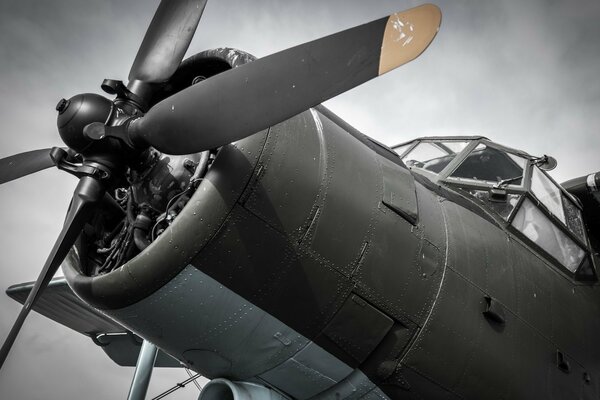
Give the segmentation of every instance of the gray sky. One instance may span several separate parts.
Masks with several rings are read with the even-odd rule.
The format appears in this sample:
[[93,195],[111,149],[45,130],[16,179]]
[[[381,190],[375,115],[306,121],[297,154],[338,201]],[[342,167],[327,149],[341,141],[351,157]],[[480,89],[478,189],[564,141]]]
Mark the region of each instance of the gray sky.
[[[552,174],[558,181],[600,170],[598,128],[600,121],[600,23],[600,3],[596,0],[559,1],[555,0],[491,1],[439,0],[443,15],[442,27],[435,41],[418,60],[325,103],[336,113],[363,132],[390,145],[424,135],[477,134],[536,155],[549,154],[558,158],[559,166]],[[83,92],[98,92],[103,78],[125,79],[158,1],[0,0],[0,119],[3,131],[0,140],[0,157],[32,149],[59,145],[54,107],[59,99]],[[255,0],[251,1],[215,0],[209,2],[188,54],[219,46],[237,47],[261,56],[420,4],[416,1],[366,0]],[[80,398],[99,399],[125,397],[133,369],[117,367],[86,338],[34,313],[27,321],[0,376],[0,399]],[[0,249],[4,258],[0,268],[0,288],[35,279],[58,233],[76,179],[53,169],[0,186]],[[4,339],[20,308],[16,303],[0,293],[0,340]],[[183,371],[155,371],[151,390],[154,394],[187,377]],[[177,398],[196,399],[195,389],[185,389]]]

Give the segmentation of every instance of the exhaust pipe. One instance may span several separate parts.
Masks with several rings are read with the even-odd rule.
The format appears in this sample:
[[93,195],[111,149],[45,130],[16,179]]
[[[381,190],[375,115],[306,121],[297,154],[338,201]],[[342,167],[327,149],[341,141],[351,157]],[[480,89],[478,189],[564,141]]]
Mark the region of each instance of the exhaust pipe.
[[289,399],[271,389],[257,384],[246,382],[233,382],[226,379],[218,378],[212,380],[204,386],[198,400],[287,400]]

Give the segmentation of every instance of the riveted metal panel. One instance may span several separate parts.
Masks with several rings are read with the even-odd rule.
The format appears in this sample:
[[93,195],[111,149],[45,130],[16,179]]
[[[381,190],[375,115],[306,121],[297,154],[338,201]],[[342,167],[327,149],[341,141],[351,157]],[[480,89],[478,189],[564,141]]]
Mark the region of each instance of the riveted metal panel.
[[353,268],[355,261],[359,256],[363,243],[368,241],[382,196],[383,185],[380,171],[375,158],[378,156],[359,141],[323,115],[318,114],[323,126],[325,144],[327,153],[326,190],[318,219],[314,228],[314,233],[310,239],[311,250],[345,274],[349,274]]
[[[120,325],[78,298],[73,292],[64,277],[60,277],[52,280],[34,305],[33,309],[43,315],[82,334],[89,335],[100,333],[109,333],[124,332],[125,328]],[[12,298],[22,304],[24,304],[35,282],[30,282],[9,287],[6,292]]]
[[484,322],[480,314],[482,296],[480,297],[476,291],[471,290],[468,284],[449,269],[445,273],[443,285],[431,314],[426,324],[419,333],[417,338],[404,358],[403,362],[419,373],[435,381],[450,390],[459,383],[470,358],[475,355],[479,346],[478,340],[479,328]]
[[414,179],[409,170],[383,158],[378,158],[382,168],[383,182],[383,194],[382,203],[392,210],[405,218],[413,224],[416,224],[418,216],[417,200]]
[[318,334],[335,313],[351,291],[351,281],[326,263],[311,256],[301,249],[293,246],[283,234],[242,207],[237,206],[210,244],[192,261],[194,266],[213,277],[224,285],[311,338]]
[[357,292],[394,318],[406,324],[422,324],[428,314],[440,284],[445,262],[445,241],[444,224],[439,201],[436,195],[417,184],[417,196],[421,209],[427,209],[429,215],[422,215],[417,226],[413,226],[404,218],[386,208],[380,209],[375,231],[361,262],[353,276],[358,288]]
[[359,296],[352,294],[344,303],[334,317],[323,330],[322,334],[329,339],[355,360],[359,363],[362,363],[378,345],[386,335],[393,324],[393,320]]
[[131,330],[144,332],[144,337],[162,349],[184,361],[193,369],[210,378],[223,376],[238,379],[245,379],[259,374],[274,367],[291,357],[308,343],[307,339],[261,309],[202,272],[190,265],[166,285],[149,297],[133,305],[117,310],[110,310],[106,312]]
[[314,209],[325,194],[327,188],[326,179],[327,152],[324,141],[322,124],[316,112],[312,110],[300,114],[282,123],[272,127],[264,150],[258,163],[259,166],[256,171],[256,179],[252,180],[242,199],[243,206],[276,229],[294,238],[298,239],[304,234]]
[[346,400],[373,399],[386,400],[390,398],[385,394],[359,369],[355,369],[352,373],[332,387],[316,396],[312,400],[319,400],[342,399]]
[[[597,361],[589,358],[589,352],[598,354],[598,336],[593,343],[586,342],[587,336],[586,331],[590,330],[591,321],[587,320],[598,319],[598,314],[594,314],[589,312],[598,308],[587,304],[582,294],[588,288],[575,286],[565,279],[555,279],[551,284],[548,291],[550,295],[547,301],[550,303],[544,316],[549,320],[548,335],[557,345],[561,349],[582,363],[587,361],[592,362]],[[589,318],[581,318],[586,315]],[[600,330],[596,332],[600,335]]]
[[262,374],[261,378],[283,391],[298,399],[307,399],[325,390],[343,379],[351,373],[352,369],[314,343],[315,342],[311,342],[291,358],[274,368]]
[[398,399],[419,400],[423,399],[448,400],[456,400],[462,398],[456,394],[436,384],[434,384],[430,378],[422,375],[412,369],[401,365],[398,369],[398,373],[406,384],[402,386],[398,386],[382,385],[386,393],[390,393],[393,399]]
[[242,194],[252,175],[266,140],[267,131],[263,131],[232,144],[223,147],[198,188],[183,210],[166,231],[138,255],[122,266],[107,274],[90,277],[82,273],[80,258],[81,250],[74,246],[62,265],[65,277],[76,294],[90,304],[99,309],[121,308],[141,300],[163,286],[179,273],[200,250],[210,241]]
[[551,298],[552,294],[552,280],[557,278],[561,279],[533,253],[527,248],[521,245],[517,242],[513,242],[509,252],[515,271],[515,279],[517,307],[513,310],[517,315],[528,323],[532,328],[537,330],[549,339],[552,329],[551,323],[552,319],[553,307]]
[[512,245],[506,232],[499,227],[491,224],[480,216],[453,202],[447,201],[444,206],[448,221],[448,237],[449,243],[448,264],[457,271],[487,293],[500,301],[512,310],[516,310],[517,298],[516,285],[518,277],[516,271],[521,271],[511,256]]

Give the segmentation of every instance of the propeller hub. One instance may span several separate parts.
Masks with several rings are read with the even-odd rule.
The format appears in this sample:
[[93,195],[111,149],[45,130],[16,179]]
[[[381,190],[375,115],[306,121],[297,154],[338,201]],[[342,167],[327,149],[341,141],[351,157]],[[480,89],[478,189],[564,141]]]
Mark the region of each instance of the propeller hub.
[[83,135],[83,128],[89,124],[95,122],[107,123],[111,115],[113,107],[113,103],[105,97],[95,94],[87,93],[77,95],[68,100],[61,100],[57,106],[58,115],[57,122],[59,133],[64,143],[72,149],[80,153],[84,153],[85,151],[94,141]]

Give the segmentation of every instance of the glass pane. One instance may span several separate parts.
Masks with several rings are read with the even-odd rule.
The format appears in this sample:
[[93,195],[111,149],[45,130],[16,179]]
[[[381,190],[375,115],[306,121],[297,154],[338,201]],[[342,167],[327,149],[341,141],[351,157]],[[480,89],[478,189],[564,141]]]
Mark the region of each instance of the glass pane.
[[466,148],[469,143],[468,141],[445,141],[440,143],[440,145],[444,146],[452,152],[457,154],[459,153]]
[[521,195],[515,194],[507,194],[507,200],[504,202],[493,201],[489,200],[489,191],[485,190],[470,190],[469,192],[471,195],[487,205],[500,215],[500,216],[507,221],[511,213],[517,205]]
[[585,254],[583,250],[554,224],[548,217],[528,199],[525,199],[513,220],[512,225],[527,237],[557,260],[570,271],[574,272],[580,264]]
[[533,170],[531,186],[532,191],[540,202],[545,205],[548,210],[564,223],[565,221],[565,216],[562,201],[562,195],[560,190],[537,166],[533,166]]
[[487,146],[483,144],[479,144],[450,176],[454,178],[475,180],[496,183],[507,180],[506,184],[518,185],[522,185],[522,177],[527,164],[527,160],[521,157]]
[[585,243],[585,236],[583,223],[582,219],[581,212],[577,206],[569,199],[563,194],[562,196],[562,200],[564,208],[564,212],[567,226],[569,230],[579,237]]
[[411,143],[405,145],[394,147],[393,150],[400,156],[402,156],[405,151],[413,144]]
[[579,279],[586,280],[591,280],[595,278],[596,276],[591,260],[589,256],[586,256],[586,257],[580,268],[577,271],[577,276]]
[[437,142],[422,142],[407,154],[403,159],[406,165],[411,168],[420,168],[435,173],[439,173],[455,158],[458,153],[467,146],[468,141],[439,141]]
[[435,160],[448,154],[439,148],[435,146],[431,143],[425,142],[420,143],[407,155],[404,158],[406,164],[412,166],[422,167],[423,164],[431,160]]

